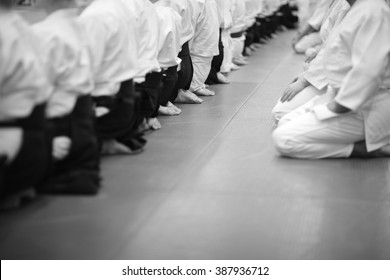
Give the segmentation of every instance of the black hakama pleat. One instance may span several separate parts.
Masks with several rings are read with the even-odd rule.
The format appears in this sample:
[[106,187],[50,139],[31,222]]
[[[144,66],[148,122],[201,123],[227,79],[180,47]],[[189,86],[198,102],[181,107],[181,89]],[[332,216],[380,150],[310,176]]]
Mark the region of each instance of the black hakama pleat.
[[209,75],[205,83],[211,85],[220,83],[219,82],[219,80],[217,74],[218,73],[220,72],[224,57],[224,48],[222,40],[222,29],[220,29],[219,38],[219,42],[218,46],[219,50],[219,55],[213,57],[213,58]]
[[162,88],[160,89],[159,98],[159,105],[164,106],[166,106],[169,101],[173,99],[172,98],[176,99],[175,92],[174,94],[175,88],[175,86],[178,80],[178,74],[177,70],[178,66],[172,66],[167,69],[163,72],[162,83]]
[[178,73],[178,79],[174,92],[170,101],[172,101],[172,102],[176,99],[178,94],[178,90],[182,89],[183,90],[189,90],[190,88],[193,77],[194,70],[189,48],[189,44],[188,42],[184,44],[183,43],[182,49],[178,56],[182,61],[181,62],[181,67],[179,72]]
[[10,165],[3,165],[3,181],[2,196],[11,194],[35,187],[42,183],[48,172],[51,159],[50,147],[48,139],[47,128],[47,123],[45,119],[45,105],[43,104],[35,107],[29,117],[11,122],[4,126],[13,127],[19,127],[23,130],[22,145],[16,157]]
[[147,74],[144,82],[136,85],[136,91],[140,94],[141,98],[141,106],[140,117],[139,124],[146,118],[152,118],[157,116],[159,105],[159,94],[162,88],[163,72],[153,72]]
[[138,123],[137,123],[140,117],[140,98],[135,90],[133,80],[127,80],[129,81],[122,82],[118,93],[114,96],[102,96],[93,98],[96,107],[104,107],[109,109],[109,113],[96,119],[96,128],[100,144],[101,143],[106,140],[116,140],[134,151],[139,150],[146,144],[146,140],[142,137],[142,133],[137,132]]
[[52,138],[61,136],[65,136],[71,138],[71,146],[68,155],[62,160],[53,162],[50,174],[48,180],[38,190],[43,193],[68,194],[96,194],[100,188],[99,165],[100,160],[98,142],[94,122],[94,114],[92,98],[89,94],[78,98],[72,113],[64,117],[51,119],[49,121],[51,125],[52,133]]

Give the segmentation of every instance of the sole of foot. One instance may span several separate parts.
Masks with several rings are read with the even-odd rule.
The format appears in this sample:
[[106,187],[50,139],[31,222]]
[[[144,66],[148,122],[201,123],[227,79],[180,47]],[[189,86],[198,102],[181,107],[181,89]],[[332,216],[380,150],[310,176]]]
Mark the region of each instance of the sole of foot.
[[221,73],[217,73],[218,81],[219,83],[224,84],[229,84],[230,82],[228,78],[224,75]]
[[204,89],[200,89],[194,92],[196,95],[203,96],[214,96],[215,94],[215,92],[206,88],[202,88]]
[[158,113],[159,115],[164,116],[176,116],[180,114],[180,113],[173,108],[172,107],[164,106],[159,106]]
[[13,194],[5,196],[5,197],[0,200],[0,211],[11,211],[19,209],[22,205],[31,201],[36,198],[36,192],[34,188],[30,188],[23,190]]
[[231,65],[231,70],[234,71],[236,71],[240,69],[241,67],[236,64],[233,63],[232,67]]
[[182,110],[175,105],[170,102],[168,102],[167,105],[168,108],[172,108],[179,114],[183,113],[182,112]]
[[253,51],[250,47],[246,47],[245,51],[248,56],[251,56],[253,52]]
[[160,122],[159,122],[157,118],[149,118],[147,121],[147,123],[151,130],[158,130],[162,128],[162,126]]
[[141,151],[133,151],[128,147],[127,146],[112,139],[113,140],[108,140],[103,142],[101,154],[104,155],[124,155],[137,154]]
[[183,90],[179,90],[178,96],[177,97],[175,101],[175,103],[188,104],[202,104],[203,100],[200,98],[195,94],[189,91]]
[[249,64],[250,63],[242,59],[236,59],[232,62],[235,62],[233,63],[239,66],[244,66]]

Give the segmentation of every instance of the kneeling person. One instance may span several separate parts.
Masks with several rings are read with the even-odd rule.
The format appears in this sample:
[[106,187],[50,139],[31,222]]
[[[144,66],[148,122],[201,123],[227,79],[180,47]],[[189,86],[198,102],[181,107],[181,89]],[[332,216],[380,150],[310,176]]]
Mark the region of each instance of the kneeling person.
[[39,58],[39,52],[36,39],[33,35],[28,24],[19,16],[11,11],[12,1],[0,0],[0,7],[0,120],[0,207],[8,209],[18,207],[23,200],[34,196],[34,189],[46,176],[50,159],[46,133],[45,108],[45,101],[51,89],[42,64]]
[[33,29],[42,42],[42,50],[49,77],[54,86],[53,91],[49,97],[46,111],[51,127],[53,166],[47,182],[40,188],[40,192],[51,193],[80,194],[96,194],[99,188],[99,158],[97,138],[94,128],[94,117],[91,94],[93,87],[92,64],[86,41],[86,34],[77,19],[79,12],[74,0],[57,1],[53,0],[38,0],[37,5],[45,9],[48,14],[46,19],[34,25]]
[[387,151],[390,140],[390,113],[388,109],[390,105],[390,65],[389,61],[390,51],[390,10],[385,1],[379,0],[350,0],[352,7],[336,31],[331,34],[324,51],[324,67],[329,86],[326,94],[315,99],[283,117],[273,135],[276,146],[280,153],[285,156],[299,158],[346,158],[356,156],[373,157],[390,155]]

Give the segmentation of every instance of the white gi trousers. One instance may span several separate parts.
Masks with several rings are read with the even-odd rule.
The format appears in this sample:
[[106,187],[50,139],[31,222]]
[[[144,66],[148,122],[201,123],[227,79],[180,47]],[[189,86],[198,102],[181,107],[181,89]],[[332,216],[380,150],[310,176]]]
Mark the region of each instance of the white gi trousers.
[[224,48],[224,56],[221,68],[221,72],[223,73],[227,73],[231,71],[232,67],[233,60],[233,56],[232,39],[228,30],[224,30],[222,31],[222,35],[221,37]]
[[213,58],[214,57],[206,57],[193,54],[191,54],[191,57],[193,65],[194,72],[193,77],[190,88],[191,91],[194,92],[198,90],[203,89],[207,86],[205,86],[205,81],[206,81],[211,69],[211,65]]
[[240,36],[242,37],[236,38],[232,38],[232,44],[233,54],[232,52],[233,59],[238,59],[242,58],[242,53],[244,49],[246,37],[245,35]]
[[325,94],[326,90],[326,89],[322,90],[319,90],[315,88],[316,87],[310,85],[304,89],[296,95],[295,95],[293,99],[289,101],[287,101],[283,103],[279,100],[275,106],[272,110],[272,115],[275,121],[278,122],[282,117],[303,105],[310,101],[313,98],[320,95]]
[[279,125],[274,131],[272,135],[277,149],[281,155],[294,158],[309,159],[334,158],[349,158],[354,148],[354,143],[361,141],[365,139],[363,115],[359,113],[350,113],[344,114],[325,120],[319,120],[313,109],[318,104],[325,104],[334,97],[327,94],[312,99],[307,103],[286,115],[280,120]]

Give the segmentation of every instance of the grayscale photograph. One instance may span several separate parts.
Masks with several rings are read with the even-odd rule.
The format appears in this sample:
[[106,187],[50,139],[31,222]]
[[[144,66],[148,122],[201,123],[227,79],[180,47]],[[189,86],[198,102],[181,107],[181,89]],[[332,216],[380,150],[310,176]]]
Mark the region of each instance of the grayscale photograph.
[[[390,0],[0,0],[0,260],[385,260],[390,258]],[[122,275],[134,275],[137,271],[125,266]],[[267,266],[254,271],[267,276]]]

